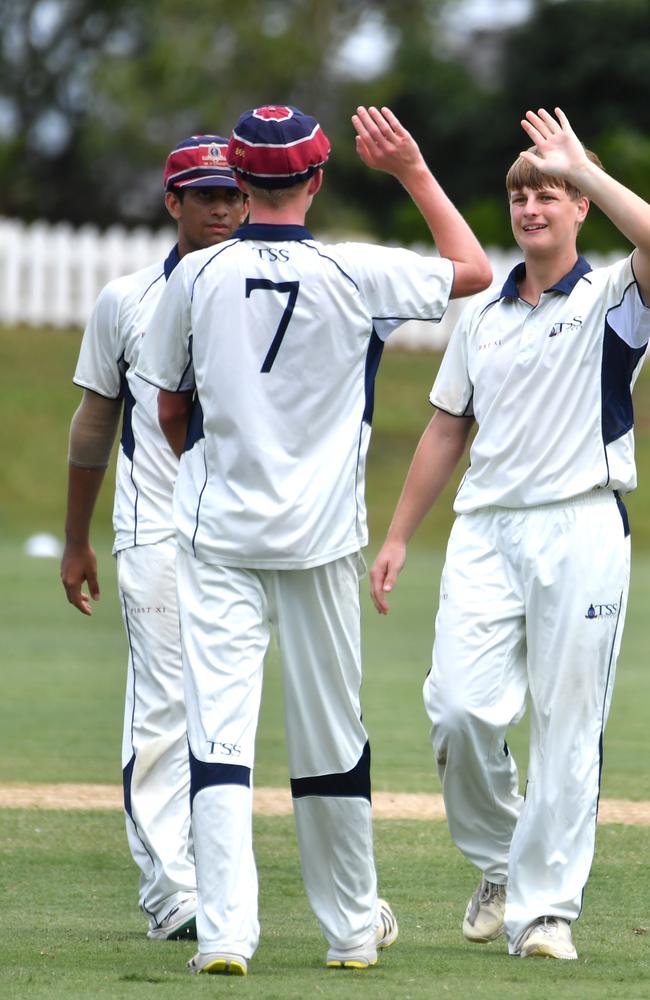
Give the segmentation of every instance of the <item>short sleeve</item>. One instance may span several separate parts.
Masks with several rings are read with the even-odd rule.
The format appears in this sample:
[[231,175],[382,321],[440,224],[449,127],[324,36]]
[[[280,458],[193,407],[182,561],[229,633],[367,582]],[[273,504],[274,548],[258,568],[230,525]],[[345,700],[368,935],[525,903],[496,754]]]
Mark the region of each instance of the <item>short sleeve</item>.
[[173,392],[185,391],[194,388],[194,375],[191,354],[191,303],[186,283],[186,272],[182,260],[172,273],[156,308],[143,338],[136,370],[137,375],[158,388]]
[[109,283],[100,293],[89,318],[83,337],[73,381],[78,385],[108,398],[117,398],[121,391],[121,375],[120,360],[124,351],[124,345],[121,341],[120,328],[120,314],[121,300],[116,283]]
[[429,397],[431,403],[436,407],[455,416],[473,416],[473,388],[468,369],[468,345],[470,318],[473,311],[468,305],[460,318],[453,331]]
[[632,255],[603,270],[611,287],[607,295],[614,303],[607,312],[607,322],[617,335],[622,340],[631,348],[636,349],[644,348],[650,339],[650,308],[644,303],[634,273]]
[[373,319],[374,327],[381,339],[386,339],[395,328],[409,320],[440,322],[448,306],[454,278],[453,263],[448,258],[427,257],[406,249],[384,247],[367,244],[341,244],[337,248],[344,260]]

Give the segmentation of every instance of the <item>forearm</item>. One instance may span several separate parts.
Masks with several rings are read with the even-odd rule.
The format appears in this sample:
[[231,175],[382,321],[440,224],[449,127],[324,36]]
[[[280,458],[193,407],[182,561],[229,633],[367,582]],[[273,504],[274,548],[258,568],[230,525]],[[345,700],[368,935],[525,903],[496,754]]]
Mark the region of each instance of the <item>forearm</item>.
[[440,255],[454,262],[454,278],[451,297],[466,295],[485,289],[492,279],[492,271],[487,257],[470,228],[444,192],[428,168],[416,142],[388,108],[379,109],[359,107],[352,119],[357,134],[356,143],[359,154],[366,165],[373,169],[385,170],[399,180],[408,192],[427,223]]
[[105,475],[105,468],[83,468],[70,464],[68,471],[68,494],[65,527],[66,545],[85,546],[89,543],[90,526],[97,498]]
[[650,258],[650,204],[588,160],[583,168],[573,171],[569,179],[579,190],[603,211],[624,236],[645,256]]
[[454,261],[457,274],[455,286],[460,283],[462,287],[453,289],[456,296],[470,294],[486,287],[492,278],[491,268],[487,257],[481,245],[471,229],[422,160],[419,164],[410,166],[398,178],[411,197],[427,224],[440,255]]
[[406,545],[449,481],[465,449],[473,421],[471,418],[455,417],[437,411],[422,436],[416,450],[386,538],[387,543],[397,542],[401,545]]
[[389,607],[387,596],[392,590],[405,563],[407,543],[448,482],[465,448],[474,418],[454,417],[441,411],[437,411],[424,433],[418,445],[399,501],[385,541],[371,569],[370,576],[370,590],[373,603],[380,614],[388,614]]
[[67,543],[83,546],[88,544],[90,525],[96,501],[110,457],[122,407],[121,398],[107,398],[89,390],[85,390],[80,405],[71,420],[68,458],[69,464],[67,509],[65,530]]
[[[75,606],[83,614],[88,616],[92,614],[91,601],[99,601],[100,594],[96,558],[89,540],[90,526],[96,501],[105,473],[105,468],[84,468],[69,464],[67,512],[65,527],[65,544],[61,562],[60,575],[69,602]],[[85,582],[89,585],[87,595],[82,589]]]

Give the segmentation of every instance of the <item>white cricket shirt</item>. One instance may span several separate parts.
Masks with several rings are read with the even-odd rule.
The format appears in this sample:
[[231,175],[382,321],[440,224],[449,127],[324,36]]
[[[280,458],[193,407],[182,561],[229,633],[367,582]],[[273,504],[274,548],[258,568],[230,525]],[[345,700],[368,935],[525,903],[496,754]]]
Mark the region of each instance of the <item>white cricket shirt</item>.
[[630,257],[594,271],[583,258],[556,285],[545,291],[534,308],[519,297],[517,283],[524,275],[522,263],[512,271],[499,293],[492,289],[475,297],[455,328],[430,395],[433,405],[454,415],[474,415],[479,426],[470,451],[470,465],[459,488],[453,508],[460,514],[491,505],[518,508],[564,500],[601,487],[626,493],[636,486],[631,390],[642,363],[650,334],[650,311],[641,300]]
[[173,500],[179,543],[205,562],[255,568],[293,569],[320,565],[357,550],[367,543],[364,477],[372,411],[374,378],[385,337],[406,318],[439,321],[445,312],[453,281],[453,264],[447,259],[422,257],[409,251],[353,243],[328,246],[315,241],[305,227],[254,224],[243,227],[230,242],[185,256],[169,279],[138,360],[137,374],[155,386],[176,392],[196,387],[204,421],[191,426]]
[[135,366],[144,333],[165,286],[166,279],[180,258],[175,246],[167,260],[109,282],[100,293],[85,330],[73,381],[78,385],[109,398],[124,397],[123,425],[116,467],[116,487],[113,514],[115,537],[114,552],[141,544],[151,544],[173,536],[172,502],[173,486],[178,470],[178,462],[158,424],[157,391],[135,376]]

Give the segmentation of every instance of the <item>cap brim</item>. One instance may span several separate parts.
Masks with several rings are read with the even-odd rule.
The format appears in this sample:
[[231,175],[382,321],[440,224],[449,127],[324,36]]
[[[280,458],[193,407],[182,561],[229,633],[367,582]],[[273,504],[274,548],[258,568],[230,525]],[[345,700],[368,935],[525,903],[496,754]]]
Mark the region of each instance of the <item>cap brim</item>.
[[180,189],[218,187],[239,188],[239,186],[234,178],[218,175],[220,176],[206,176],[175,184],[170,184],[168,190],[175,188]]

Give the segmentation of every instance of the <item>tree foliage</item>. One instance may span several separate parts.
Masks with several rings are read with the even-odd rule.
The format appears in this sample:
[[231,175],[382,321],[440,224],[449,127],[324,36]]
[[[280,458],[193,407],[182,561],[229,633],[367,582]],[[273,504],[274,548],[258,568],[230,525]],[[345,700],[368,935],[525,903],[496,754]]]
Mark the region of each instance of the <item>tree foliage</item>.
[[[650,198],[650,6],[643,0],[535,0],[530,18],[518,27],[468,34],[463,45],[452,46],[442,20],[456,0],[241,0],[236,4],[221,0],[0,0],[0,178],[1,214],[55,220],[160,224],[163,220],[161,173],[165,155],[182,138],[196,132],[228,133],[241,111],[266,102],[293,103],[318,116],[333,144],[324,190],[315,202],[310,223],[316,232],[358,231],[403,244],[429,238],[423,223],[393,178],[367,172],[356,156],[350,117],[358,104],[389,104],[418,139],[430,166],[487,243],[511,243],[502,178],[525,141],[518,122],[527,108],[563,106],[582,139],[597,151],[612,174]],[[383,41],[384,57],[364,78],[361,66],[342,57],[362,37]],[[592,244],[604,249],[621,241],[605,219],[594,217],[587,226]]]
[[93,113],[93,77],[99,61],[118,47],[126,47],[134,25],[131,0],[12,0],[0,0],[0,162],[1,208],[4,214],[25,217],[66,218],[78,222],[93,211],[93,164],[81,155],[80,140]]

